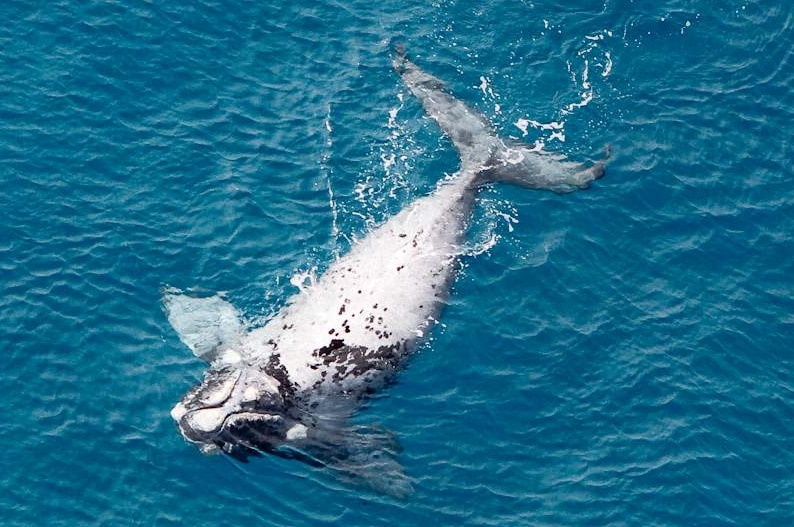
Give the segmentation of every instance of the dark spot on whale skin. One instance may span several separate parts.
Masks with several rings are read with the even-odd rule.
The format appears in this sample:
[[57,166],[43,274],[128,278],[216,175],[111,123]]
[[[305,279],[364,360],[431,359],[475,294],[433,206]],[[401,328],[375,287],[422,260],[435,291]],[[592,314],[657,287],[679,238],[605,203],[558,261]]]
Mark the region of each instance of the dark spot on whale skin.
[[376,372],[387,372],[395,370],[401,363],[403,355],[400,351],[406,347],[404,341],[391,344],[384,345],[374,349],[359,346],[353,347],[343,346],[336,348],[333,356],[329,354],[323,356],[322,361],[329,366],[334,365],[336,370],[331,379],[335,382],[339,382],[344,378],[352,375],[357,377]]
[[378,320],[378,324],[382,325],[383,321],[383,317],[378,317],[377,322]]
[[280,361],[280,354],[272,354],[265,366],[265,372],[278,381],[279,384],[278,391],[282,398],[285,400],[291,399],[295,395],[296,387],[290,380],[288,371],[284,365]]
[[331,355],[335,351],[343,347],[344,347],[344,339],[332,339],[328,345],[321,348],[315,351],[314,355],[320,357],[327,357]]
[[384,307],[383,310],[385,312],[389,309],[386,307]]
[[346,326],[345,329],[345,333],[350,333],[350,329],[349,326]]
[[362,292],[363,291],[359,289],[358,292],[358,294],[361,294]]
[[377,309],[378,308],[378,304],[377,303],[373,305],[373,309]]
[[345,311],[346,309],[344,303],[340,308],[338,314],[339,315],[341,315],[346,312]]
[[397,267],[397,271],[400,272],[405,266],[403,265],[401,265]]

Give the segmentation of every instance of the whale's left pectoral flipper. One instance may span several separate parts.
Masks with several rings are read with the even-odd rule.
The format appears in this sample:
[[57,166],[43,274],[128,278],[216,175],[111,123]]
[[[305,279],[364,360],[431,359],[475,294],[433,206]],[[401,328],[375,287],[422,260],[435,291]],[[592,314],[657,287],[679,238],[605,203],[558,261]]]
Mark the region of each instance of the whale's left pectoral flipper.
[[288,458],[296,458],[309,464],[329,470],[334,476],[344,481],[370,488],[375,491],[402,498],[408,496],[414,490],[397,457],[402,450],[393,433],[373,426],[325,426],[321,425],[307,429],[305,436],[287,443],[279,448],[276,454]]
[[173,288],[167,288],[163,294],[163,305],[168,319],[183,343],[198,357],[208,362],[212,362],[220,351],[231,347],[235,347],[244,333],[244,326],[236,309],[227,301],[218,294],[206,297],[195,297],[184,294]]

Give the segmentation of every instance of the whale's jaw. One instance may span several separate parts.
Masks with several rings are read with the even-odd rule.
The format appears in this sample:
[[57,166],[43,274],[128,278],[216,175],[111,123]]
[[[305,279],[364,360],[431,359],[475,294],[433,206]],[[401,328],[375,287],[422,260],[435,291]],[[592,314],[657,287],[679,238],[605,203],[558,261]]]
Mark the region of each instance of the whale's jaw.
[[172,409],[171,414],[184,438],[198,446],[201,451],[206,453],[220,450],[239,459],[244,459],[259,452],[272,452],[287,440],[288,432],[297,423],[289,414],[289,405],[279,388],[278,382],[259,368],[236,364],[212,367],[208,370],[202,383],[193,389]]

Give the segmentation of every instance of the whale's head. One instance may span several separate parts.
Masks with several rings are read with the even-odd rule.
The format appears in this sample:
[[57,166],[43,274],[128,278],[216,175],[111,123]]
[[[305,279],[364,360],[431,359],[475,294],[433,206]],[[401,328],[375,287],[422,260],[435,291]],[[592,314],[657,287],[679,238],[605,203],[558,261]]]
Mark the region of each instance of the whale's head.
[[262,452],[271,452],[305,427],[292,417],[284,389],[277,380],[256,366],[238,363],[214,365],[209,368],[200,384],[189,391],[171,411],[171,415],[177,423],[183,436],[206,453],[220,450],[242,461],[252,455],[258,455]]

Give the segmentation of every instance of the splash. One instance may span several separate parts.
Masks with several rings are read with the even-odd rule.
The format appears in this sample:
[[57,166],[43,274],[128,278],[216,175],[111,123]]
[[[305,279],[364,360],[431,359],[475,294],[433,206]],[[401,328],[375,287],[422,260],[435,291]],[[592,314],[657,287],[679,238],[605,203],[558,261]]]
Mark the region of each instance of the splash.
[[298,288],[301,293],[305,292],[316,284],[317,280],[317,267],[313,267],[308,270],[295,273],[290,279],[290,283],[297,288]]
[[[329,205],[332,216],[331,234],[334,239],[338,239],[340,232],[338,222],[339,213],[331,178],[330,176],[329,163],[330,157],[333,150],[333,130],[331,122],[332,108],[329,102],[324,123],[324,149],[320,161],[320,169],[325,178],[328,193]],[[336,253],[336,257],[340,256]]]
[[415,143],[412,131],[407,130],[399,118],[399,113],[404,108],[405,97],[404,93],[397,93],[397,105],[389,109],[385,125],[389,133],[386,143],[378,146],[376,151],[379,161],[378,169],[370,170],[354,187],[354,197],[357,204],[357,210],[362,212],[346,211],[351,215],[363,220],[368,229],[374,227],[383,217],[393,203],[402,201],[414,191],[408,177],[414,167],[413,159],[420,157],[425,151]]
[[472,257],[485,254],[498,244],[508,240],[503,234],[505,228],[508,234],[514,232],[514,226],[519,224],[518,211],[510,201],[493,197],[490,193],[495,192],[489,190],[482,194],[479,199],[484,214],[478,214],[473,218],[468,237],[469,240],[462,249],[461,254]]
[[485,76],[480,76],[480,80],[481,82],[479,86],[480,89],[483,93],[485,99],[493,103],[494,107],[494,114],[501,114],[501,106],[498,101],[498,94],[494,92],[490,82]]
[[[537,145],[542,149],[547,143],[557,142],[562,143],[566,142],[565,125],[567,117],[590,104],[596,96],[596,89],[592,75],[597,73],[602,79],[611,75],[613,68],[613,61],[610,51],[602,49],[604,41],[614,36],[611,30],[603,30],[593,34],[585,35],[583,39],[583,45],[576,53],[574,58],[566,61],[566,67],[572,83],[576,88],[579,99],[567,104],[558,110],[559,118],[548,122],[543,122],[523,117],[518,119],[513,125],[521,131],[522,137],[528,136],[531,129],[538,133]],[[544,21],[546,30],[549,24]]]
[[586,43],[584,47],[577,52],[579,66],[570,61],[567,62],[567,67],[573,83],[580,88],[580,101],[568,104],[561,112],[565,115],[572,113],[575,109],[584,107],[591,102],[594,97],[594,89],[590,79],[590,68],[591,64],[601,69],[601,76],[606,77],[610,75],[612,70],[612,60],[609,51],[601,51],[599,45],[605,38],[614,36],[610,30],[604,30],[595,34],[585,36]]
[[[388,215],[391,209],[403,205],[419,191],[411,178],[415,160],[427,153],[426,149],[415,143],[415,132],[400,117],[406,101],[405,92],[397,94],[397,102],[386,112],[385,124],[389,138],[375,150],[377,168],[364,175],[354,188],[355,210],[345,214],[363,219],[365,230],[373,228]],[[600,80],[610,76],[613,70],[613,61],[610,52],[604,48],[604,42],[613,36],[611,31],[604,30],[583,36],[578,50],[566,63],[566,68],[577,95],[577,100],[568,101],[557,110],[555,118],[545,121],[521,116],[514,124],[524,138],[530,135],[536,138],[534,144],[525,150],[543,151],[549,143],[566,143],[565,125],[569,117],[595,100]],[[513,233],[518,220],[518,211],[510,204],[500,200],[482,198],[484,214],[476,219],[470,234],[471,242],[462,249],[465,255],[477,255],[488,251],[503,239],[504,235]],[[491,115],[499,115],[502,111],[499,94],[490,75],[484,72],[479,77],[479,84],[474,85],[482,94],[482,102],[492,107]],[[546,31],[553,28],[546,21]]]

